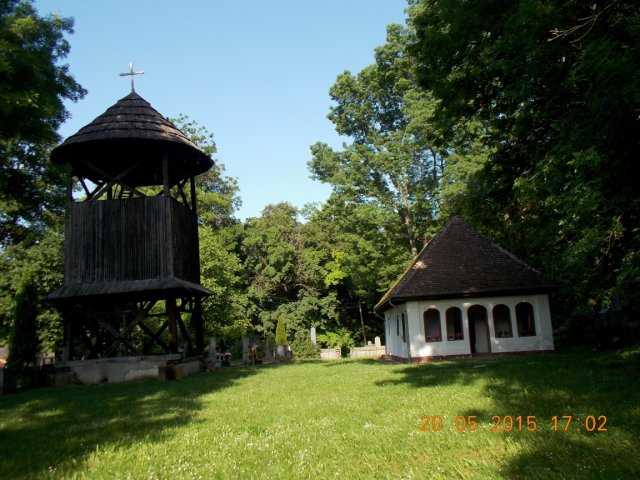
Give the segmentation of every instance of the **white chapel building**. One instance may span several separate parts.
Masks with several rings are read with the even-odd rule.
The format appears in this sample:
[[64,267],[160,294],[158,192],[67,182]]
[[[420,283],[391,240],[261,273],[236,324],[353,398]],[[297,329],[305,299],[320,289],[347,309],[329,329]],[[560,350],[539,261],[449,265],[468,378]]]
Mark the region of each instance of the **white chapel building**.
[[478,354],[499,354],[550,351],[554,349],[548,294],[556,288],[555,284],[543,275],[494,243],[459,218],[455,216],[423,249],[412,264],[376,305],[374,310],[385,317],[386,353],[392,360],[416,362],[453,357],[463,357]]

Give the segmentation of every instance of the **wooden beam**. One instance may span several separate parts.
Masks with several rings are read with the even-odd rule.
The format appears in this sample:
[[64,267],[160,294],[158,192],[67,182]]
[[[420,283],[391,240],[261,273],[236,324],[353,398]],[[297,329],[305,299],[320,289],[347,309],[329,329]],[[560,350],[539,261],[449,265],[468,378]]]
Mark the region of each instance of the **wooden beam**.
[[177,319],[183,339],[183,356],[188,356],[193,347],[191,340],[190,332],[186,328],[183,321],[181,316],[179,315]]
[[164,196],[170,196],[170,189],[169,170],[168,157],[166,151],[163,156],[163,192]]
[[138,167],[142,164],[142,162],[138,162],[119,174],[115,177],[111,177],[111,181],[104,183],[100,189],[94,192],[93,199],[98,199],[115,184],[120,184],[122,178],[123,178],[132,171]]
[[192,327],[195,332],[195,346],[196,354],[201,354],[204,350],[204,335],[202,311],[201,297],[194,298],[194,306],[190,321]]
[[[83,165],[89,168],[100,175],[106,179],[114,180],[114,177],[100,169],[94,165],[83,160]],[[145,195],[134,187],[131,186],[121,181],[117,181],[118,184],[127,188],[138,195],[144,197]]]
[[85,192],[86,196],[87,194],[87,199],[90,199],[92,195],[92,193],[88,188],[85,183],[83,178],[82,177],[78,177],[78,179]]
[[191,209],[193,213],[197,215],[197,210],[196,191],[195,176],[191,176],[190,179],[191,201]]
[[144,323],[140,322],[139,326],[152,340],[163,348],[166,353],[170,353],[170,348],[160,337],[161,333],[165,330],[168,324],[165,322],[159,331],[160,332],[155,333],[148,327]]
[[141,355],[140,351],[130,342],[128,338],[127,338],[111,325],[107,322],[101,319],[98,319],[99,324],[116,339],[105,353],[106,356],[108,356],[113,352],[115,352],[120,343],[124,344],[128,348],[130,352],[137,355]]
[[188,177],[187,179],[183,179],[182,181],[177,183],[178,191],[179,194],[182,200],[184,205],[189,208],[189,203],[184,192],[184,187],[187,181],[188,181]]
[[178,323],[179,313],[176,304],[176,300],[172,298],[166,300],[166,310],[168,323],[169,333],[169,345],[170,353],[178,353]]

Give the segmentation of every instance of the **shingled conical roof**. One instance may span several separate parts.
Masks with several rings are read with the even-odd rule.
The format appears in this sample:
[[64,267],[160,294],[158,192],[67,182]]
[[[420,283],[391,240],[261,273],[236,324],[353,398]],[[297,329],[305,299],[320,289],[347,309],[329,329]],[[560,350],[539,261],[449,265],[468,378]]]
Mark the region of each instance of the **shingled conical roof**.
[[488,239],[458,217],[454,217],[437,235],[428,242],[412,264],[376,305],[375,310],[384,310],[389,304],[408,300],[488,296],[521,293],[538,293],[552,291],[557,286],[542,274],[526,264]]
[[141,161],[143,165],[127,176],[127,184],[132,185],[162,185],[162,165],[165,155],[169,162],[173,177],[185,177],[202,173],[210,169],[213,163],[210,157],[205,153],[182,132],[166,119],[145,100],[135,92],[131,92],[52,151],[51,160],[57,164],[70,163],[74,170],[74,174],[91,180],[100,178],[96,171],[85,164],[87,162],[109,175],[115,176]]

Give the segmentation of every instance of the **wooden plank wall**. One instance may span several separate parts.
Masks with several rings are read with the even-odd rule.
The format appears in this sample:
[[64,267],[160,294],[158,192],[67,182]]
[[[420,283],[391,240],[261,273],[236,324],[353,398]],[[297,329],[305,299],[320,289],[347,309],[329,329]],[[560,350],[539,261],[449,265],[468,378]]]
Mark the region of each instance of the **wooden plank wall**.
[[196,217],[188,208],[169,197],[143,197],[117,200],[73,203],[67,226],[65,244],[65,284],[78,283],[101,283],[166,278],[175,276],[190,281],[199,282],[199,261]]

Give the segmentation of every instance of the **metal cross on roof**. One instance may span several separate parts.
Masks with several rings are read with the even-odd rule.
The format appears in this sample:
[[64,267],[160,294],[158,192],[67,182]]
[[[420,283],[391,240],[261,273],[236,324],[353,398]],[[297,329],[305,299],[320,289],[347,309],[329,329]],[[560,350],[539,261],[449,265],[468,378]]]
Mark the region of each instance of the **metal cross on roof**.
[[131,93],[135,92],[134,85],[134,77],[135,75],[144,74],[144,70],[134,71],[133,68],[133,63],[131,62],[129,63],[130,69],[130,71],[126,73],[121,73],[118,75],[123,76],[130,76],[131,80]]

